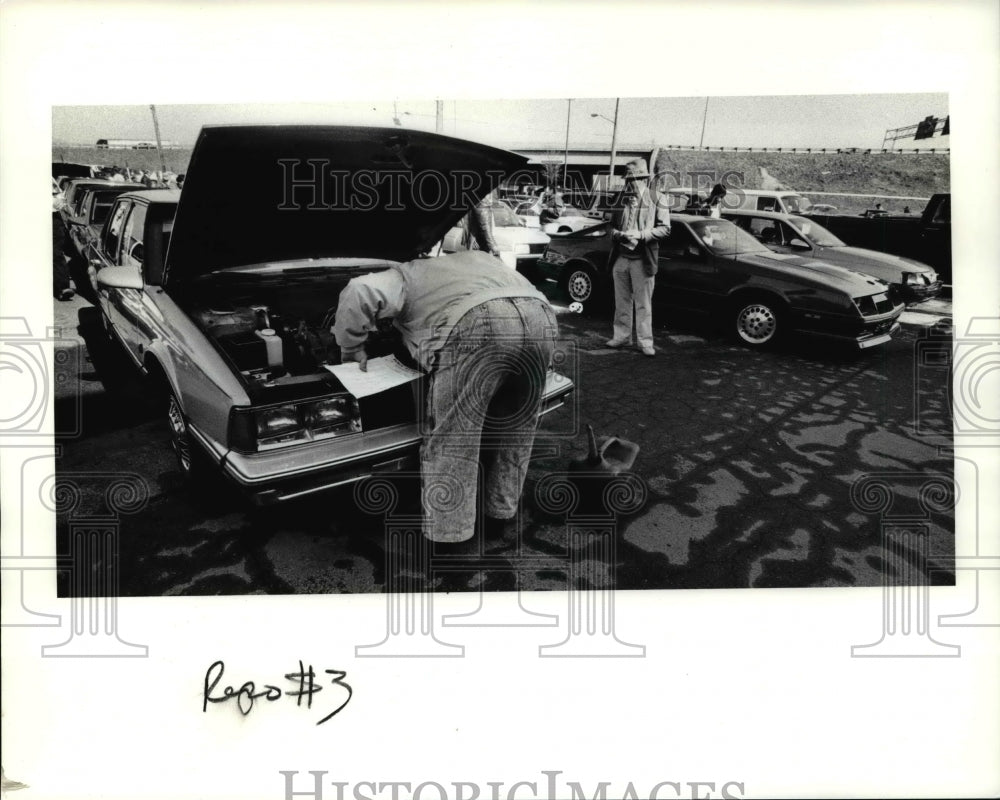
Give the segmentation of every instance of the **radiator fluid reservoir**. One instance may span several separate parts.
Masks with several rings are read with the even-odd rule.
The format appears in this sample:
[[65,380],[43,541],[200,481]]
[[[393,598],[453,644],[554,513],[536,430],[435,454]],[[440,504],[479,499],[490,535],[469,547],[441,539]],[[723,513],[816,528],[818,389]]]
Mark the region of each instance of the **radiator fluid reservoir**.
[[273,370],[279,369],[283,368],[282,349],[282,342],[273,328],[265,328],[256,331],[256,335],[265,342],[268,366]]

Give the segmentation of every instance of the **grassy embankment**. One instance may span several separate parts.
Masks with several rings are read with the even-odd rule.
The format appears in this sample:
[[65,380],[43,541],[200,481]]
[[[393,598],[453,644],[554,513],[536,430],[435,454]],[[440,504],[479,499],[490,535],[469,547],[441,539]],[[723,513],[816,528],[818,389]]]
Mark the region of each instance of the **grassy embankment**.
[[[660,150],[656,168],[660,174],[681,173],[681,181],[675,184],[671,176],[667,178],[668,185],[692,185],[689,176],[692,172],[706,172],[719,177],[729,171],[741,173],[745,188],[770,188],[761,169],[784,186],[806,194],[811,200],[836,205],[843,212],[856,213],[874,204],[874,200],[819,195],[824,191],[876,195],[928,197],[935,193],[950,191],[950,167],[948,154],[896,154],[742,153]],[[916,214],[924,207],[921,201],[883,201],[882,206],[890,212],[901,212],[905,204]],[[710,178],[697,178],[702,184]]]
[[[785,186],[809,195],[814,202],[827,202],[837,206],[845,213],[855,213],[873,205],[874,201],[830,196],[809,193],[833,192],[924,197],[950,190],[949,156],[945,154],[883,154],[755,153],[660,150],[657,166],[658,173],[680,173],[680,183],[667,178],[668,185],[691,185],[690,173],[699,172],[719,177],[728,172],[741,173],[745,188],[768,188],[761,169]],[[104,150],[53,146],[53,160],[154,170],[161,169],[159,156],[156,150]],[[167,169],[176,172],[186,172],[191,148],[163,150]],[[907,204],[915,214],[924,207],[920,201],[883,201],[883,208],[897,213]],[[700,184],[716,182],[710,177],[697,178]]]

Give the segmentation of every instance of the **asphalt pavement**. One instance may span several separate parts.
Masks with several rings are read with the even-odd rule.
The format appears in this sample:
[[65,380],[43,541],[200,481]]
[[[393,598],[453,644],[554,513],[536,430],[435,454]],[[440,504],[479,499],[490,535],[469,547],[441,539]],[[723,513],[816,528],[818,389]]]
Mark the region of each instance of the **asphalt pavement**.
[[[571,403],[543,421],[518,520],[502,528],[482,530],[464,554],[425,552],[405,569],[408,586],[445,591],[541,589],[610,585],[624,589],[882,585],[884,577],[902,574],[919,562],[919,554],[883,547],[881,517],[860,490],[872,476],[889,483],[899,511],[924,515],[931,554],[945,557],[954,552],[954,515],[947,508],[925,511],[919,487],[935,476],[951,476],[951,460],[939,449],[950,442],[951,418],[946,372],[923,369],[923,350],[950,351],[950,303],[934,301],[905,313],[903,330],[886,346],[855,354],[801,341],[773,351],[749,351],[699,321],[656,316],[656,358],[605,347],[611,321],[599,316],[564,314],[559,316],[566,357],[562,367],[578,385]],[[59,473],[78,487],[76,504],[56,518],[61,544],[80,523],[106,516],[110,482],[123,477],[140,487],[138,500],[119,516],[117,578],[121,595],[376,592],[401,588],[398,551],[414,510],[418,475],[397,475],[399,501],[393,509],[365,510],[352,488],[272,509],[253,509],[231,492],[184,485],[168,446],[165,425],[138,382],[121,376],[114,354],[91,352],[76,326],[86,300],[56,302],[57,355],[56,416]],[[570,476],[568,465],[586,455],[587,424],[599,435],[638,445],[638,454],[611,501],[592,502],[607,482]],[[937,584],[954,578],[938,569],[926,577]],[[575,486],[572,503],[559,487]]]

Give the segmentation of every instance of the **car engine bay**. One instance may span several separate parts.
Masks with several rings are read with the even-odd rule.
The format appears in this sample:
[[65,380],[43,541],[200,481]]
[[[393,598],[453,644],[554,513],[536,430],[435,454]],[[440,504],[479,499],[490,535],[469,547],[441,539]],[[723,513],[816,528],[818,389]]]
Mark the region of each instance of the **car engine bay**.
[[[188,315],[213,342],[249,386],[285,386],[305,383],[330,376],[326,366],[341,363],[340,350],[332,332],[340,290],[353,275],[341,276],[339,280],[313,279],[297,276],[290,278],[286,275],[277,280],[272,277],[214,282],[194,300],[185,304]],[[394,353],[407,360],[398,332],[393,328],[391,320],[381,320],[369,336],[365,349],[371,358]]]

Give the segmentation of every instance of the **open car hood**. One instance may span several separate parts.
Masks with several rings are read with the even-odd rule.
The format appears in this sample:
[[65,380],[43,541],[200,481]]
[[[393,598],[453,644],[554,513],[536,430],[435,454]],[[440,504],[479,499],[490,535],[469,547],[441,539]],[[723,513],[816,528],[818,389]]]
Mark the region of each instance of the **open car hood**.
[[523,167],[528,159],[513,153],[472,142],[430,133],[392,128],[272,125],[268,126],[204,126],[194,147],[178,207],[166,261],[164,281],[174,285],[217,270],[266,262],[333,257],[377,258],[406,262],[427,251],[482,197],[497,186],[504,175]]

